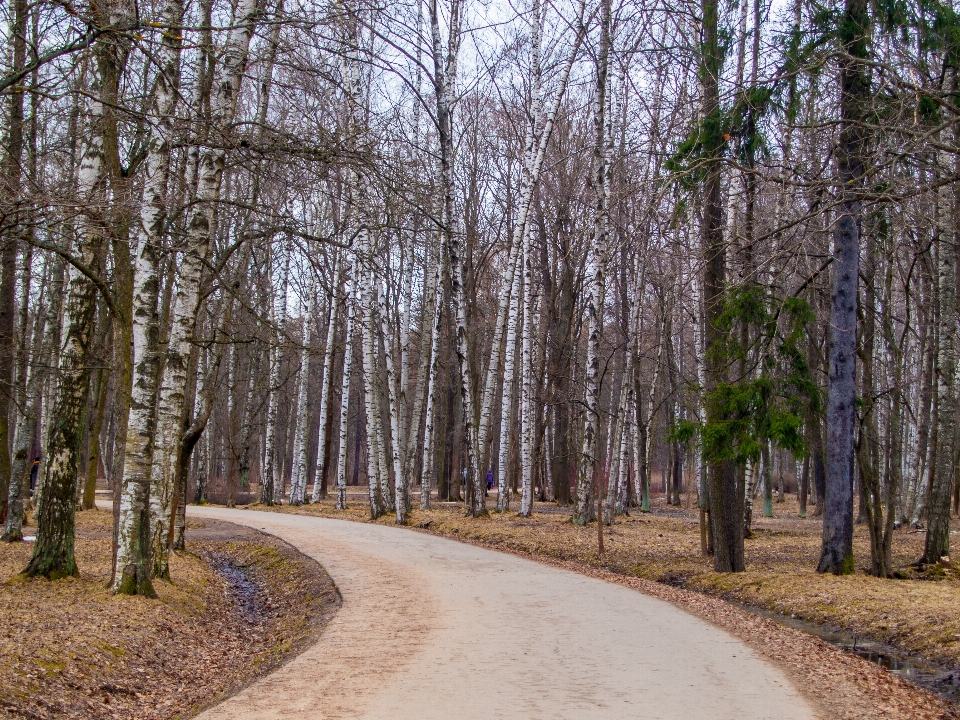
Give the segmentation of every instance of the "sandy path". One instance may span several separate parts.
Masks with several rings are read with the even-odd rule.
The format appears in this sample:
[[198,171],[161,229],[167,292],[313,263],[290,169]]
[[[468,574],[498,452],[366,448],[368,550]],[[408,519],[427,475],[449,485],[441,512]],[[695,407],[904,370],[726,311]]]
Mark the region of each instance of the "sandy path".
[[778,669],[762,661],[741,641],[671,605],[626,588],[506,554],[424,534],[377,525],[293,515],[190,506],[190,516],[223,519],[257,528],[282,538],[322,564],[340,588],[344,604],[315,645],[266,678],[198,717],[204,720],[288,718],[377,718],[397,720],[520,718],[604,718],[786,720],[816,717]]

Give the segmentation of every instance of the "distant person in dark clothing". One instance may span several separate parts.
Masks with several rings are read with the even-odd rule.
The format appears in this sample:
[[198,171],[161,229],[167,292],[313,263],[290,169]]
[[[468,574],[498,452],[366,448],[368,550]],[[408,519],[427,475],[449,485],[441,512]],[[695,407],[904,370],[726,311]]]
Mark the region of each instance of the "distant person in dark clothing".
[[30,479],[30,490],[31,496],[35,490],[40,464],[40,458],[41,457],[37,456],[34,461],[31,468]]
[[486,476],[486,486],[488,490],[493,489],[494,485],[494,475],[492,469],[488,469]]

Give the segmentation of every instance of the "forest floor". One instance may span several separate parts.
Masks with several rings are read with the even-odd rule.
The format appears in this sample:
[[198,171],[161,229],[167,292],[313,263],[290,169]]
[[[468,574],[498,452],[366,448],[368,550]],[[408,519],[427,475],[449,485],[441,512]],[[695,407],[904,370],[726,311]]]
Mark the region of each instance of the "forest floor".
[[[534,558],[631,586],[669,600],[747,640],[755,640],[764,654],[792,671],[795,682],[823,697],[837,692],[837,684],[847,682],[851,696],[830,712],[835,717],[960,717],[958,708],[882,670],[866,671],[867,662],[814,638],[735,607],[759,608],[845,631],[856,639],[880,642],[897,651],[933,661],[945,668],[939,686],[960,681],[960,573],[954,566],[937,566],[921,573],[910,565],[922,554],[924,532],[898,530],[894,546],[894,564],[903,578],[883,581],[867,574],[870,555],[866,527],[856,526],[857,573],[841,577],[816,573],[822,520],[818,517],[798,518],[796,500],[775,504],[773,518],[755,517],[753,537],[746,541],[746,573],[715,574],[710,560],[701,556],[698,511],[685,495],[682,507],[667,506],[662,496],[652,498],[652,512],[621,517],[604,530],[605,554],[598,556],[597,526],[579,527],[570,522],[570,510],[539,502],[531,519],[520,518],[514,511],[476,519],[464,516],[462,503],[434,503],[430,511],[411,511],[406,524],[427,532]],[[351,488],[346,512],[335,511],[332,499],[297,507],[284,506],[275,510],[369,522],[369,512],[363,488]],[[384,516],[378,523],[394,523],[393,516]],[[495,506],[495,493],[489,494],[488,507]],[[858,702],[867,714],[857,714]]]
[[110,575],[112,524],[110,512],[88,511],[77,514],[76,552],[80,576],[57,581],[27,580],[18,575],[30,557],[32,543],[0,544],[0,658],[0,715],[22,718],[144,719],[159,720],[189,716],[247,685],[310,644],[340,606],[340,596],[332,580],[319,565],[277,539],[238,525],[208,521],[189,521],[190,552],[171,556],[172,582],[154,581],[157,599],[113,595],[107,587]]

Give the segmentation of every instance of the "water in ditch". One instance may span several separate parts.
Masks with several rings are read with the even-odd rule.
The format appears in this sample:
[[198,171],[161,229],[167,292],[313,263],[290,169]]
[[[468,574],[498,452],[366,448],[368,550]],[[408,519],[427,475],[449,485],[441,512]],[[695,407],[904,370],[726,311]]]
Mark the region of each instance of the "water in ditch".
[[835,628],[821,625],[760,608],[745,607],[749,612],[771,619],[778,623],[817,637],[833,645],[854,653],[862,658],[947,699],[953,703],[960,705],[960,668],[951,669],[923,659],[903,653],[888,645],[863,639]]
[[214,570],[226,580],[230,593],[247,623],[256,624],[262,620],[265,614],[260,602],[258,585],[228,556],[217,553],[204,553],[205,558]]

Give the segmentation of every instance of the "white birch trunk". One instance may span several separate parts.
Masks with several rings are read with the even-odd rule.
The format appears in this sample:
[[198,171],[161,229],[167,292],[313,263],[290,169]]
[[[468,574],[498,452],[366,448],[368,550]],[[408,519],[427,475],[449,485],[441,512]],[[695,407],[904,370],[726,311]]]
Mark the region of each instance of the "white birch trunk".
[[290,280],[290,248],[284,248],[283,259],[283,269],[280,276],[280,291],[274,296],[272,304],[277,342],[276,346],[272,348],[270,358],[270,395],[267,406],[267,425],[265,433],[264,466],[263,474],[269,486],[267,504],[281,504],[283,500],[283,474],[281,464],[277,462],[277,446],[279,431],[277,427],[277,414],[279,410],[280,375],[283,359],[283,348],[287,340],[287,290]]
[[[522,236],[523,274],[523,328],[521,342],[521,371],[522,381],[521,404],[521,499],[520,516],[529,518],[532,514],[533,502],[533,450],[535,419],[533,388],[533,304],[531,236],[531,224],[528,218],[531,204],[529,201],[519,221],[526,226]],[[541,88],[541,59],[542,17],[540,0],[533,1],[532,43],[532,99],[531,126],[528,132],[529,140],[525,157],[526,183],[532,188],[538,178],[533,178],[534,148],[542,102],[540,94]]]
[[420,507],[422,511],[429,508],[432,483],[432,470],[433,411],[435,391],[435,381],[438,369],[438,342],[441,317],[437,303],[440,294],[441,266],[438,258],[435,264],[432,292],[431,315],[433,327],[431,328],[429,346],[429,359],[427,367],[426,390],[425,424],[422,463]]
[[317,313],[317,283],[314,277],[311,285],[310,294],[303,317],[303,347],[301,351],[301,364],[298,391],[298,399],[296,424],[293,430],[295,436],[293,473],[289,497],[289,505],[301,505],[305,501],[305,488],[308,477],[308,462],[309,444],[312,424],[309,412],[309,390],[310,376],[314,353],[312,349],[314,321]]
[[354,264],[352,260],[352,255],[349,250],[345,260],[344,274],[346,287],[345,308],[347,315],[345,333],[344,360],[341,384],[341,397],[338,450],[337,479],[337,491],[336,510],[346,510],[346,468],[348,417],[350,394],[351,368],[353,360],[355,296],[354,281]]
[[261,503],[269,505],[282,503],[283,493],[283,479],[277,460],[278,425],[277,425],[279,390],[283,349],[286,337],[287,294],[289,278],[290,257],[291,253],[285,248],[283,254],[283,263],[279,290],[274,289],[274,295],[271,302],[271,318],[274,328],[271,332],[275,340],[270,349],[270,368],[264,459],[261,483]]
[[595,135],[593,188],[596,196],[596,209],[592,242],[589,246],[584,290],[587,295],[586,313],[588,318],[587,355],[585,370],[585,419],[581,457],[578,467],[574,522],[584,526],[591,518],[591,489],[594,482],[598,457],[597,439],[600,395],[599,361],[600,339],[603,330],[609,232],[609,153],[607,145],[606,110],[607,77],[610,51],[610,2],[602,2],[601,43],[597,65],[597,77],[594,116]]
[[[154,457],[151,469],[150,502],[150,534],[154,574],[167,577],[167,545],[170,504],[179,452],[186,381],[187,360],[195,327],[201,276],[211,241],[215,206],[218,201],[226,158],[226,148],[219,143],[214,147],[205,149],[200,153],[197,192],[187,227],[185,250],[179,266],[180,276],[172,312],[172,324],[158,396]],[[239,0],[223,53],[223,67],[211,97],[211,118],[213,126],[225,132],[233,120],[257,13],[257,0]]]
[[[394,369],[391,334],[387,320],[387,310],[384,292],[378,292],[378,285],[374,282],[374,292],[376,296],[379,313],[380,332],[384,349],[384,359],[386,367],[387,383],[388,418],[391,443],[390,470],[394,478],[394,501],[397,524],[403,524],[405,517],[408,501],[406,497],[406,484],[404,479],[403,464],[400,454],[400,439],[398,415],[399,411],[399,405],[393,381],[394,375]],[[385,476],[389,481],[389,473]]]
[[410,366],[409,357],[410,332],[412,323],[411,312],[413,289],[413,271],[415,264],[411,247],[409,268],[404,270],[401,274],[401,293],[403,297],[403,309],[399,319],[400,329],[399,349],[400,353],[400,367],[397,390],[399,431],[402,444],[403,458],[402,472],[406,478],[410,478],[407,465],[409,460],[405,451],[409,440],[409,429],[407,425],[408,413],[407,392],[409,385]]
[[512,435],[510,424],[516,373],[515,367],[517,327],[520,314],[519,306],[521,291],[522,259],[514,267],[511,283],[510,304],[508,321],[502,397],[501,398],[501,421],[497,480],[498,489],[497,512],[505,512],[509,507],[509,488],[507,482],[507,473],[508,453]]
[[618,468],[615,493],[613,500],[613,514],[618,515],[624,514],[629,468],[629,456],[630,438],[632,434],[632,412],[635,405],[635,399],[633,379],[633,364],[629,362],[628,372],[625,373],[626,397],[621,412],[620,448],[618,454]]
[[621,468],[624,464],[625,440],[627,436],[626,429],[628,409],[630,362],[629,357],[626,359],[617,408],[611,422],[611,431],[608,438],[608,458],[607,462],[609,470],[603,508],[604,512],[604,523],[611,524],[615,513],[620,484],[620,476]]
[[331,377],[333,362],[337,315],[337,297],[336,293],[339,282],[336,270],[334,273],[333,290],[331,294],[328,325],[324,354],[323,373],[321,383],[321,394],[319,428],[319,437],[315,480],[312,492],[311,500],[314,504],[319,501],[322,482],[322,474],[327,463],[327,458],[325,454],[325,431],[329,413],[331,381]]
[[370,267],[363,267],[363,263],[370,264],[369,251],[370,241],[366,230],[363,229],[361,247],[364,254],[358,263],[358,275],[362,273],[361,288],[361,332],[363,351],[364,392],[368,448],[368,485],[371,517],[375,519],[384,513],[386,499],[383,495],[380,479],[380,451],[379,434],[381,426],[381,420],[375,391],[376,375],[376,361],[374,345],[373,314],[371,292]]
[[523,279],[523,326],[521,342],[521,373],[522,379],[521,402],[521,505],[519,514],[523,517],[530,517],[532,513],[533,499],[532,481],[533,477],[533,438],[534,422],[532,372],[533,355],[532,350],[533,319],[532,259],[530,249],[530,231],[529,224],[523,239],[523,256],[524,260]]
[[[424,415],[424,407],[432,380],[430,376],[434,371],[434,360],[436,332],[435,323],[438,314],[439,280],[441,276],[440,253],[438,249],[431,249],[429,245],[425,248],[426,260],[423,281],[423,307],[421,318],[420,356],[418,366],[417,385],[410,425],[408,431],[406,461],[411,464],[415,463],[420,437],[420,429]],[[420,476],[425,477],[426,468],[421,465]],[[416,469],[412,465],[408,470],[413,475]]]
[[117,554],[113,590],[128,594],[153,593],[149,583],[154,571],[149,562],[151,548],[146,540],[151,532],[147,510],[154,450],[157,388],[160,368],[158,297],[160,286],[160,268],[170,168],[170,146],[174,133],[174,118],[179,90],[180,58],[182,42],[179,37],[184,11],[182,0],[171,0],[164,11],[163,23],[167,29],[163,36],[159,55],[161,66],[157,79],[155,105],[157,120],[152,128],[144,184],[144,202],[141,209],[134,274],[132,328],[134,371],[126,438],[124,470],[121,483]]

